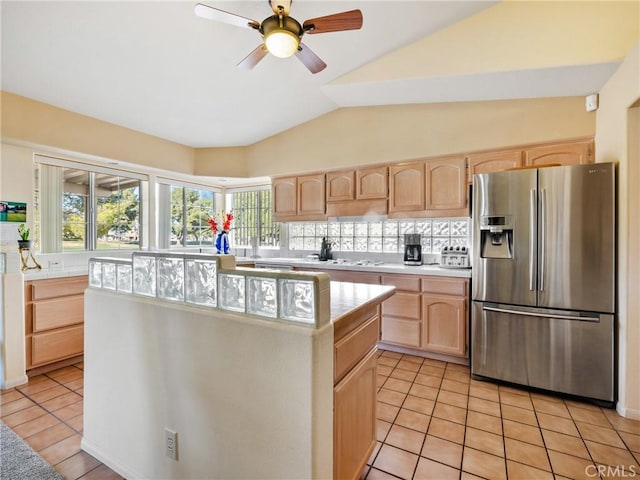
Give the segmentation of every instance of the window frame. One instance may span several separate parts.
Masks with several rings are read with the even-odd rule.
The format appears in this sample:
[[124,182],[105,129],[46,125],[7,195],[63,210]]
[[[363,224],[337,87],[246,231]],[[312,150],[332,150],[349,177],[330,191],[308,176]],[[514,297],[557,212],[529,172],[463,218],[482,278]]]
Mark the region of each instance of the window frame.
[[[233,187],[229,188],[225,191],[226,197],[226,203],[231,211],[233,209],[237,219],[238,214],[235,210],[233,194],[242,193],[266,191],[272,196],[271,184],[260,184],[262,185],[257,185],[238,187]],[[271,226],[267,227],[272,229],[274,225],[278,224],[278,234],[277,245],[264,244],[260,242],[256,245],[260,248],[278,250],[281,248],[282,240],[282,228],[280,222],[273,221],[273,215],[271,218]],[[255,214],[259,224],[255,227],[258,239],[262,238],[264,226],[261,219],[261,215]],[[251,248],[250,244],[245,245],[236,243],[236,239],[234,234],[233,239],[233,244],[234,248]],[[260,195],[257,195],[256,208],[255,208],[257,212],[261,212]],[[273,200],[271,197],[271,203]],[[273,211],[271,207],[271,212]]]
[[[36,240],[39,244],[40,252],[48,254],[63,254],[85,252],[130,251],[142,249],[145,241],[144,234],[145,213],[144,206],[146,202],[145,195],[148,190],[149,179],[148,175],[121,169],[111,168],[93,164],[40,154],[34,154],[34,167],[39,169],[39,181],[34,190],[34,199],[38,213],[34,220],[36,227]],[[61,238],[59,248],[49,248],[43,249],[43,243],[42,235],[45,230],[52,236],[56,228],[43,229],[42,222],[43,217],[42,206],[43,199],[42,190],[42,165],[87,172],[88,178],[88,191],[85,216],[87,222],[85,232],[84,249],[76,251],[64,250]],[[97,174],[101,174],[138,180],[138,248],[125,249],[121,248],[105,249],[98,249],[97,228],[98,222],[97,217],[98,213],[97,204],[96,186],[95,179]],[[59,221],[61,227],[64,213],[62,203],[55,214],[60,216],[55,222]],[[57,242],[50,239],[45,243],[49,246],[58,246]],[[52,212],[48,212],[47,218],[51,216]]]
[[157,206],[158,230],[158,247],[167,249],[192,248],[213,247],[213,239],[211,244],[185,245],[186,241],[186,235],[184,235],[180,245],[171,245],[171,225],[172,221],[171,206],[171,188],[176,187],[183,188],[183,210],[182,214],[183,220],[182,228],[186,231],[187,227],[186,222],[187,218],[185,200],[185,189],[204,191],[212,193],[213,204],[210,215],[214,215],[218,205],[222,203],[223,196],[221,187],[180,180],[175,178],[156,177],[157,199]]

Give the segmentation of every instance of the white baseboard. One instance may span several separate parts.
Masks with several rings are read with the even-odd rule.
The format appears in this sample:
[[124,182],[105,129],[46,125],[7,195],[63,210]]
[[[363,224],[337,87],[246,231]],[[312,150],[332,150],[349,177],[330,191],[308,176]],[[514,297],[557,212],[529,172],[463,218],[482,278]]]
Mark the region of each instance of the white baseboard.
[[28,383],[28,378],[26,374],[19,377],[12,379],[1,382],[3,383],[0,385],[0,389],[3,390],[9,389],[18,386]]
[[91,455],[102,463],[121,476],[126,479],[144,478],[143,476],[126,468],[113,460],[102,454],[101,450],[93,445],[83,437],[81,441],[81,449]]
[[640,410],[628,408],[622,405],[619,401],[616,406],[616,410],[619,415],[625,418],[636,420],[640,420]]

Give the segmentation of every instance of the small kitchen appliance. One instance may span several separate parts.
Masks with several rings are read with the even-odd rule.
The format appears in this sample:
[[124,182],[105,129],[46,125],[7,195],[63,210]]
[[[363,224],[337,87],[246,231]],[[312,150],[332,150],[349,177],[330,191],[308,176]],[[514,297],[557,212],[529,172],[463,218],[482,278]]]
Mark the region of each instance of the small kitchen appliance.
[[321,261],[325,261],[330,260],[333,258],[331,250],[332,244],[325,237],[322,238],[321,248],[319,256],[319,260]]
[[404,265],[422,265],[421,234],[405,234]]
[[444,268],[470,268],[469,251],[467,246],[445,246],[442,250],[440,260],[440,266]]

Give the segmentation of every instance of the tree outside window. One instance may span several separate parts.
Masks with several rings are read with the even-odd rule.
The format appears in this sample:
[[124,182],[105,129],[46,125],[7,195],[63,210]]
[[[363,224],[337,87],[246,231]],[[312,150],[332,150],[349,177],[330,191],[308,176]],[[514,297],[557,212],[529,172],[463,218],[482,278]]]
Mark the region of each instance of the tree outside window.
[[214,212],[214,191],[202,190],[179,186],[171,186],[171,247],[202,246],[213,246],[213,236],[207,220]]

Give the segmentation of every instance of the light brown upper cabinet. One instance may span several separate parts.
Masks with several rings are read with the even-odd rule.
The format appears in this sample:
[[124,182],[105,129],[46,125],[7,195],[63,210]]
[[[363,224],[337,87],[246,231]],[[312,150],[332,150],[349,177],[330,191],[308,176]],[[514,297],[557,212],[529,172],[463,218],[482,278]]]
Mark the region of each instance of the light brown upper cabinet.
[[274,220],[279,221],[321,220],[326,218],[325,209],[325,174],[312,174],[293,177],[282,177],[272,179],[272,191]]
[[389,202],[388,209],[389,213],[402,212],[423,211],[425,208],[425,162],[419,162],[395,164],[389,166]]
[[588,138],[569,142],[565,142],[534,147],[525,149],[524,153],[526,166],[537,166],[550,164],[567,165],[573,165],[593,163],[594,159],[593,151],[594,147],[593,138]]
[[302,216],[310,219],[317,216],[318,221],[325,216],[325,174],[314,174],[312,175],[298,176],[297,181],[298,185],[297,190],[297,210],[298,216]]
[[347,201],[355,199],[355,170],[345,170],[347,171],[328,172],[326,176],[326,202]]
[[474,174],[493,173],[523,166],[523,154],[522,150],[505,150],[499,151],[474,154],[467,156],[468,166],[468,182],[472,183]]
[[466,157],[449,157],[445,158],[431,159],[426,161],[426,208],[428,216],[469,216],[467,196]]
[[274,221],[280,218],[293,217],[297,214],[297,177],[272,178],[272,200]]
[[360,200],[379,199],[387,199],[388,193],[388,168],[384,166],[382,167],[364,168],[356,170],[356,199]]
[[388,180],[386,166],[349,170],[327,172],[327,198],[326,213],[328,217],[375,215],[385,215],[387,211]]

